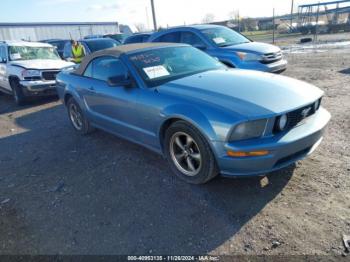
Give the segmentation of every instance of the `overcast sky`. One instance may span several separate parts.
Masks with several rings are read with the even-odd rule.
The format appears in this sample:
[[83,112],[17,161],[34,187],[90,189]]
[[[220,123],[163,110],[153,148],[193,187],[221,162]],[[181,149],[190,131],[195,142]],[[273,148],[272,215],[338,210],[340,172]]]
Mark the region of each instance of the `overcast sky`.
[[[135,24],[142,23],[146,26],[152,26],[152,18],[151,13],[150,0],[0,0],[0,22],[73,22],[116,21],[126,24]],[[229,13],[234,10],[239,10],[241,16],[245,17],[272,16],[272,9],[275,8],[277,14],[285,14],[290,12],[291,4],[291,0],[155,0],[158,24],[162,26],[172,26],[184,24],[199,23],[207,13],[213,14],[216,21],[224,20],[229,18]],[[324,0],[294,0],[296,11],[299,4],[325,2]]]

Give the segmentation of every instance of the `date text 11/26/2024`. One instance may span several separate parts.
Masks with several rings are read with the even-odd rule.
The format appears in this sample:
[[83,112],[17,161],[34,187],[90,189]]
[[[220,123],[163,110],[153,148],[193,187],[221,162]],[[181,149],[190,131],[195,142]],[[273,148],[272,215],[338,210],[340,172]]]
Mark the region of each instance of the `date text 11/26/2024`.
[[206,255],[200,256],[153,256],[147,255],[149,256],[128,256],[127,259],[129,261],[219,261],[221,257],[217,256]]

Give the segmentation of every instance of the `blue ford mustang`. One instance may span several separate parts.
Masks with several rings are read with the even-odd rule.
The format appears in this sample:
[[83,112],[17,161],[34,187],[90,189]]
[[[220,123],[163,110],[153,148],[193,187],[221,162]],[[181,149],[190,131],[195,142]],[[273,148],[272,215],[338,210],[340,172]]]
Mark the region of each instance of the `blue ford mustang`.
[[286,166],[310,154],[322,140],[324,130],[330,119],[330,114],[320,105],[323,92],[316,87],[297,80],[282,76],[260,72],[228,68],[202,51],[184,44],[146,43],[121,46],[96,52],[86,57],[79,67],[61,72],[57,78],[57,88],[59,96],[67,107],[69,118],[75,130],[82,134],[87,134],[95,128],[103,129],[151,149],[165,156],[175,174],[187,182],[196,184],[205,183],[219,174],[230,176],[253,175],[269,172]]

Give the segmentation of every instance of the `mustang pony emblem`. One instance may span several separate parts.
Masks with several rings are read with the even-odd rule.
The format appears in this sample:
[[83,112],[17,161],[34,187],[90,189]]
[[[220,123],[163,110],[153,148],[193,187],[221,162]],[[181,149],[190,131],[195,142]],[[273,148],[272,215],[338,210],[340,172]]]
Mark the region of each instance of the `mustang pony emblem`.
[[302,110],[301,114],[303,118],[306,118],[309,114],[311,110],[311,107],[307,107],[309,108],[304,108],[306,109]]

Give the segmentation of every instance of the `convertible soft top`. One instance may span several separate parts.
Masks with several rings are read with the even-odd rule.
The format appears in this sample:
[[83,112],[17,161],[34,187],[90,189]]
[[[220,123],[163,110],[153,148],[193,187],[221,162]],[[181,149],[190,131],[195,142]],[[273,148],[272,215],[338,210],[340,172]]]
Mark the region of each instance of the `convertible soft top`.
[[137,44],[132,44],[122,45],[115,47],[98,51],[91,54],[85,57],[80,65],[76,70],[74,73],[79,75],[83,75],[84,72],[90,61],[98,57],[103,56],[111,56],[118,57],[123,54],[135,51],[141,51],[141,50],[150,48],[155,47],[159,47],[174,46],[178,45],[179,46],[183,46],[183,44],[165,43],[135,43]]

